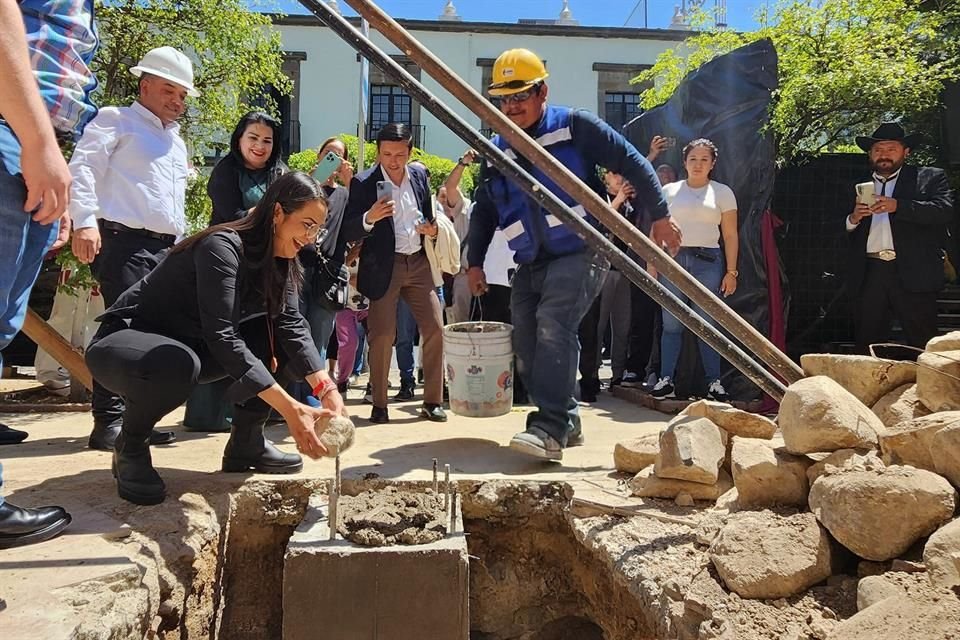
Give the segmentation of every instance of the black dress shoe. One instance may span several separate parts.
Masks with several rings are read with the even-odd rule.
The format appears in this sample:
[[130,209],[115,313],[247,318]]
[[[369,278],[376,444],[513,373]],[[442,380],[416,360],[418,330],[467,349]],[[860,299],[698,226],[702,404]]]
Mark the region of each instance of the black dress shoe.
[[3,424],[0,424],[0,445],[15,444],[20,443],[28,437],[28,433],[23,431],[13,429]]
[[389,423],[389,417],[387,408],[383,407],[384,408],[373,406],[371,411],[370,422],[378,424],[382,424]]
[[401,401],[406,401],[414,399],[414,384],[411,382],[406,382],[402,381],[398,393],[393,398],[394,400]]
[[441,406],[436,404],[424,403],[420,410],[421,417],[434,422],[447,422],[447,416]]
[[[120,421],[107,426],[95,425],[88,441],[88,448],[103,451],[114,451],[116,441],[121,431]],[[176,434],[172,432],[168,432],[152,431],[149,438],[150,445],[165,445],[170,444],[176,440]]]
[[0,506],[0,549],[4,549],[26,545],[51,539],[57,535],[71,523],[71,517],[63,508],[54,506],[35,508],[21,508],[4,501]]

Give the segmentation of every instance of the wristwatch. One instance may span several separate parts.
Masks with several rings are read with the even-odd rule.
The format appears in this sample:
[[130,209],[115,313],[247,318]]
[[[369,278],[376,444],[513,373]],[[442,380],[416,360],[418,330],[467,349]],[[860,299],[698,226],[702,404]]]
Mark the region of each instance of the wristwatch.
[[466,163],[462,160],[464,160],[463,156],[462,156],[458,158],[458,165],[465,166],[463,167],[468,167],[470,163]]
[[734,276],[736,279],[739,275],[739,271],[737,270],[728,270],[727,273]]

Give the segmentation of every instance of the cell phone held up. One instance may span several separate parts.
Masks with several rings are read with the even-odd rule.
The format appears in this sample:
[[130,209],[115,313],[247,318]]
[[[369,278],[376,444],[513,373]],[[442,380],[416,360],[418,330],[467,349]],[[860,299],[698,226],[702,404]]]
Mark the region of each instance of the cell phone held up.
[[313,177],[320,183],[326,182],[340,166],[343,161],[343,159],[333,151],[329,151],[320,161],[313,173]]
[[382,181],[378,181],[376,185],[376,189],[377,201],[381,201],[385,198],[389,200],[393,200],[393,184],[389,181],[384,180]]
[[875,203],[875,187],[873,182],[866,182],[855,185],[857,202],[869,206],[873,206]]

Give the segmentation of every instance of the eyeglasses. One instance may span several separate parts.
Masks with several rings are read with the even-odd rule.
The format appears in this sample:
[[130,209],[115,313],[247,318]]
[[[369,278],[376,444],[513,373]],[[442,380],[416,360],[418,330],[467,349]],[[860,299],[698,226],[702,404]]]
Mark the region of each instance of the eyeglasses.
[[514,103],[521,103],[527,101],[534,95],[539,94],[539,85],[535,85],[527,90],[511,94],[500,96],[497,97],[501,103],[505,104]]
[[310,240],[319,241],[321,237],[325,235],[327,230],[319,223],[315,223],[311,224],[303,221],[304,233]]

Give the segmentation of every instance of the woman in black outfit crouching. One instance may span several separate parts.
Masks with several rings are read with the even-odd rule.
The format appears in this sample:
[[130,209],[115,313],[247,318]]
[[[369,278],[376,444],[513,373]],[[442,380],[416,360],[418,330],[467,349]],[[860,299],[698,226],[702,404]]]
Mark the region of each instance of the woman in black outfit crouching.
[[[285,419],[299,451],[314,459],[326,453],[317,433],[329,420],[316,421],[344,413],[342,398],[327,373],[298,308],[298,290],[303,276],[296,255],[300,248],[315,241],[328,211],[319,183],[299,172],[283,175],[272,184],[251,215],[240,220],[211,227],[175,246],[161,264],[125,293],[101,317],[102,323],[85,356],[91,371],[106,387],[126,398],[123,429],[116,442],[113,465],[120,497],[138,504],[158,504],[165,498],[165,484],[152,466],[148,436],[161,418],[184,402],[195,384],[225,378],[234,380],[227,397],[234,403],[232,431],[223,456],[222,471],[234,472],[252,469],[265,473],[295,473],[303,469],[300,455],[281,453],[262,434],[271,406]],[[323,406],[317,409],[296,401],[283,390],[282,384],[296,378],[305,379]]]

